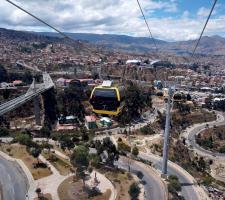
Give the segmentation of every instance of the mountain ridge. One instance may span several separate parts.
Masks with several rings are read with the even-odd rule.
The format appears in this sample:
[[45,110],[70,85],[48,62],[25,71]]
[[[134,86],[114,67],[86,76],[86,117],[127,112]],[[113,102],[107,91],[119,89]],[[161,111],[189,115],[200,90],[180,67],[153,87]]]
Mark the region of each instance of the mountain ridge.
[[[71,37],[78,40],[84,40],[94,44],[101,45],[107,48],[125,51],[145,53],[155,51],[155,47],[152,39],[145,37],[136,37],[124,35],[104,34],[80,33],[66,33]],[[214,35],[212,36],[203,36],[201,40],[197,50],[197,54],[204,54],[225,55],[225,38],[218,35]],[[187,55],[191,53],[197,40],[175,41],[167,41],[156,39],[154,39],[158,47],[161,52],[169,53],[182,54]],[[57,33],[45,32],[41,32],[36,34],[42,34],[44,35],[57,37],[58,35]]]
[[[134,53],[152,53],[156,51],[154,43],[151,38],[143,37],[136,37],[124,35],[106,34],[79,33],[65,33],[74,39],[80,41],[84,41],[96,45],[101,48],[106,48],[110,50],[114,50],[119,51]],[[197,49],[196,54],[203,55],[225,55],[225,38],[218,35],[211,36],[203,36]],[[196,40],[179,41],[174,42],[161,40],[157,39],[154,39],[157,45],[159,51],[163,53],[170,53],[180,55],[190,55],[194,47]],[[43,36],[54,39],[52,40],[57,40],[57,38],[62,38],[58,33],[52,32],[40,32],[20,31],[0,28],[0,32],[10,31],[15,38],[18,32],[22,34],[19,34],[22,38],[25,33],[30,33],[32,37],[36,35],[38,39],[38,37],[43,37]]]

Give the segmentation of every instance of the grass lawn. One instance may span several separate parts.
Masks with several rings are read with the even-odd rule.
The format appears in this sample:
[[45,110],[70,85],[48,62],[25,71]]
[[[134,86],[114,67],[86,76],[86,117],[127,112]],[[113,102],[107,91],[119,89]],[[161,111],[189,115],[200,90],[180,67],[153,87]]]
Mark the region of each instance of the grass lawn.
[[[59,171],[61,175],[67,175],[71,173],[70,169],[71,167],[71,165],[69,161],[64,159],[61,157],[51,152],[42,152],[42,155],[47,159],[48,159],[51,164]],[[56,160],[55,161],[51,160],[51,156],[52,157]]]
[[52,172],[47,168],[33,168],[33,163],[37,163],[37,159],[36,159],[26,151],[26,147],[22,145],[16,144],[0,144],[0,151],[2,151],[7,154],[15,158],[20,159],[22,160],[29,169],[31,173],[32,174],[34,179],[37,180],[41,178],[46,177],[52,174]]

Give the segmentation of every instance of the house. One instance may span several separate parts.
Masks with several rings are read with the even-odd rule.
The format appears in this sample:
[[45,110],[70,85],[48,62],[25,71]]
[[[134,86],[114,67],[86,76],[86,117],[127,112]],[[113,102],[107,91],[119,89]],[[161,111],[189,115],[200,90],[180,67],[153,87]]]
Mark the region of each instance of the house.
[[72,116],[64,116],[62,115],[58,118],[59,124],[72,124],[79,123],[78,119],[77,118],[77,117],[70,115]]
[[133,64],[140,65],[141,61],[142,60],[128,60],[127,59],[126,64]]
[[88,129],[93,129],[97,128],[96,120],[95,116],[91,116],[93,115],[89,116],[85,116],[85,125],[87,128]]
[[23,84],[22,80],[17,80],[13,81],[13,86],[18,86]]

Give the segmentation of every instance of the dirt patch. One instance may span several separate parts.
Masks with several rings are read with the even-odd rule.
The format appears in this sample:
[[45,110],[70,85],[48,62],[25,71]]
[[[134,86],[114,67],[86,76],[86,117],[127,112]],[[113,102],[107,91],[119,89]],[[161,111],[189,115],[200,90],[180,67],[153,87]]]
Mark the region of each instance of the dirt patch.
[[58,192],[60,200],[88,200],[86,199],[95,200],[109,200],[109,199],[111,195],[111,190],[108,189],[106,192],[100,195],[90,198],[88,198],[88,194],[83,190],[83,182],[73,177],[71,177],[62,182],[58,189]]
[[62,182],[58,189],[58,193],[60,198],[60,200],[87,200],[88,198],[87,194],[83,191],[83,184],[81,180],[75,180],[75,183],[74,181],[74,177],[71,177]]
[[107,178],[113,183],[117,191],[117,196],[116,200],[130,200],[130,196],[128,192],[131,184],[135,182],[134,178],[133,177],[130,173],[126,172],[120,170],[116,171],[101,170],[101,173],[104,173]]
[[43,152],[42,154],[55,168],[59,171],[61,175],[67,175],[71,173],[71,170],[70,170],[72,166],[71,165],[69,161],[64,159],[61,157],[51,152]]
[[109,199],[111,195],[111,190],[107,189],[109,190],[106,190],[106,192],[104,194],[96,196],[96,197],[91,198],[91,200],[109,200]]

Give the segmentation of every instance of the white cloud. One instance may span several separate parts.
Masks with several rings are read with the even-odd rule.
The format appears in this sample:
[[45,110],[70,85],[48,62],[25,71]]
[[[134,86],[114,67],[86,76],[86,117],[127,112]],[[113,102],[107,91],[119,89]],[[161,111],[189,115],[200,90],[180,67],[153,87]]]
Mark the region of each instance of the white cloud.
[[189,11],[185,10],[182,15],[182,18],[188,18],[190,14]]
[[197,15],[200,17],[207,17],[209,15],[210,9],[203,7],[202,7],[198,10]]
[[[203,18],[208,16],[210,12],[211,9],[209,8],[201,7],[201,9],[200,7],[197,13],[197,14],[199,17],[203,17]],[[212,15],[215,15],[216,13],[216,9],[218,8],[217,6],[215,10],[214,8]]]
[[[147,29],[136,1],[137,0],[75,0],[19,0],[13,0],[20,5],[34,14],[48,22],[63,31],[70,32],[108,33],[111,34],[125,34],[137,36],[148,36]],[[156,17],[157,11],[171,13],[177,12],[177,0],[162,0],[158,1],[154,0],[140,0],[152,31],[153,35],[158,38],[168,40],[184,40],[197,38],[204,23],[204,19],[199,16],[204,15],[205,8],[200,9],[198,13],[199,18],[198,20],[190,18],[189,12],[185,10],[179,19],[171,17]],[[11,5],[5,1],[0,1],[0,27],[13,28],[13,29],[37,31],[49,31],[50,29]],[[211,20],[207,29],[207,34],[211,34],[224,32],[225,28],[224,17],[222,16]]]

